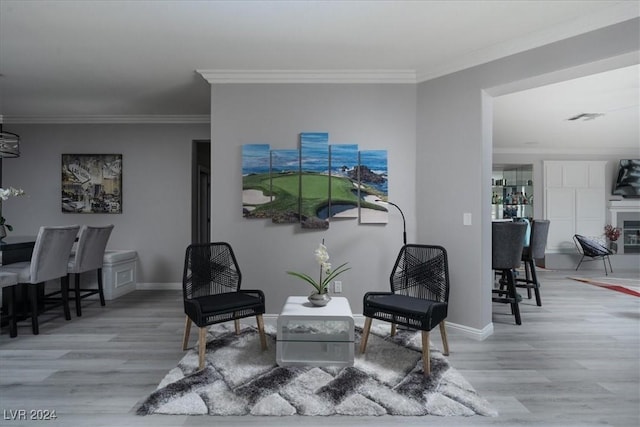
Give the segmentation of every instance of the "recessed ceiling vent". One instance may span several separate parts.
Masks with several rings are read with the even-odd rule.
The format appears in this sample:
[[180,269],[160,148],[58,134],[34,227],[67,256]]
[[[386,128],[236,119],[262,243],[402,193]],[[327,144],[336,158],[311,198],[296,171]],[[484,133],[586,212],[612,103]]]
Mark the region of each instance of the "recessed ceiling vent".
[[601,116],[604,116],[604,113],[582,113],[575,116],[569,118],[566,120],[573,121],[580,120],[584,121],[593,120]]

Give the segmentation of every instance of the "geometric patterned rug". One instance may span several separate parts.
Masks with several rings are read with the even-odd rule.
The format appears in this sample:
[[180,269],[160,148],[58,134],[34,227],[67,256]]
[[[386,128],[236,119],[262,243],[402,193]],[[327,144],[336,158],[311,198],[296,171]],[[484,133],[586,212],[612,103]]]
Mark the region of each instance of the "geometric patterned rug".
[[[267,327],[267,351],[261,351],[258,333],[254,327],[244,324],[238,336],[231,327],[224,324],[212,326],[209,331],[206,353],[206,368],[199,372],[197,347],[189,350],[182,360],[162,380],[155,391],[143,400],[136,410],[139,415],[155,414],[280,416],[297,415],[319,416],[340,415],[367,416],[393,415],[416,416],[432,415],[443,416],[497,416],[497,411],[483,399],[437,349],[431,348],[431,375],[425,378],[422,372],[421,350],[421,334],[414,331],[399,330],[395,337],[389,337],[389,325],[372,326],[366,353],[362,356],[356,347],[354,367],[319,367],[303,366],[279,367],[276,363],[275,329]],[[356,326],[356,346],[363,330]]]

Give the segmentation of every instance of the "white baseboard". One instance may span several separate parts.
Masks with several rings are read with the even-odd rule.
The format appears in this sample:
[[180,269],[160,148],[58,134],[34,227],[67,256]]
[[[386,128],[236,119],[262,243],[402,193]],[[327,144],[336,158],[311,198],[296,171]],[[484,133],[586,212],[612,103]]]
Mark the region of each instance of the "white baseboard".
[[159,283],[155,283],[151,282],[152,283],[136,283],[136,290],[182,290],[182,283],[178,282]]
[[477,341],[482,341],[492,335],[494,331],[493,323],[490,323],[481,329],[472,328],[467,326],[454,323],[447,321],[446,325],[447,329],[453,329],[458,331],[467,337],[473,339]]
[[[455,330],[469,338],[478,341],[483,341],[494,333],[493,323],[490,323],[481,329],[477,329],[447,321],[446,323],[447,329]],[[136,283],[136,290],[182,290],[182,283]],[[264,314],[263,319],[266,325],[276,327],[278,314]],[[364,316],[361,314],[353,314],[354,322],[358,325],[364,325]]]

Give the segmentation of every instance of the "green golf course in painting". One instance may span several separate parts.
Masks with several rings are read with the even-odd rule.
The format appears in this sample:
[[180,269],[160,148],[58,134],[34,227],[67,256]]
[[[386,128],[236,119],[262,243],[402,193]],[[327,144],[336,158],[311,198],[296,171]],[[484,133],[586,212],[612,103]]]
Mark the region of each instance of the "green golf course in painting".
[[[266,197],[271,196],[272,200],[265,203],[253,204],[243,203],[245,217],[253,218],[274,218],[274,222],[288,222],[277,220],[281,218],[294,216],[300,219],[318,217],[319,213],[329,205],[329,178],[331,185],[331,204],[333,213],[336,206],[358,208],[358,183],[348,178],[316,173],[299,173],[288,172],[280,174],[251,174],[243,177],[243,190],[260,190]],[[376,190],[365,185],[361,185],[360,194],[363,197],[367,195],[382,197]],[[379,206],[362,200],[360,205],[369,209],[385,210]],[[300,186],[301,184],[303,197],[300,202]],[[298,205],[300,205],[300,216],[298,216]]]

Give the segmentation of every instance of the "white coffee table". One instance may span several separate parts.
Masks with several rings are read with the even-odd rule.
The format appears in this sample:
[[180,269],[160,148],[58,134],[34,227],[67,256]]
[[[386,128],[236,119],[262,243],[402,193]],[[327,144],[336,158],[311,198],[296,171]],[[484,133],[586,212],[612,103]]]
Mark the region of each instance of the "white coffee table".
[[347,299],[343,297],[332,297],[331,301],[324,307],[317,307],[310,304],[305,296],[288,296],[277,321],[276,361],[279,366],[306,365],[311,366],[353,366],[354,358],[354,321],[350,306]]

